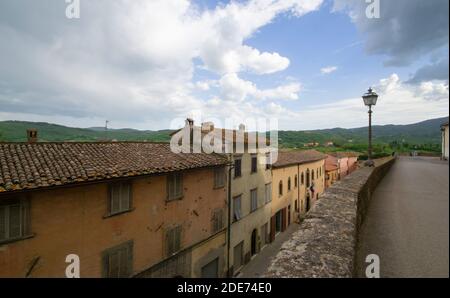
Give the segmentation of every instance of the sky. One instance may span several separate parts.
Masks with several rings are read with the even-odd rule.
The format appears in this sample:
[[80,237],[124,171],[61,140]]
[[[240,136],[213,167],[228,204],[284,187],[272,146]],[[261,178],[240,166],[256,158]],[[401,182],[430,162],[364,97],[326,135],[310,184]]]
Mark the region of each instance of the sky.
[[[367,125],[367,110],[360,97],[372,86],[379,95],[373,118],[374,124],[406,124],[449,115],[449,0],[379,0],[379,18],[368,18],[366,11],[378,12],[364,0],[250,0],[246,1],[120,0],[65,0],[1,0],[0,5],[0,120],[17,120],[47,122],[76,127],[99,127],[109,120],[109,127],[157,130],[181,126],[185,118],[192,117],[198,122],[213,121],[218,126],[231,126],[254,119],[276,119],[281,130],[306,130],[339,127],[349,128]],[[73,13],[77,1],[81,4],[79,18],[68,18],[66,12]]]

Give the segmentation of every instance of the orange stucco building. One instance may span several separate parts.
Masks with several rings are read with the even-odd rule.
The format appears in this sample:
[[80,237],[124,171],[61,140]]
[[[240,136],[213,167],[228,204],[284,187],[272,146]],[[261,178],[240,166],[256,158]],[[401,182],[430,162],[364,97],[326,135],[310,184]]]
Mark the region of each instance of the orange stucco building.
[[139,143],[60,143],[56,144],[0,144],[0,159],[2,166],[0,170],[0,277],[65,277],[66,256],[74,254],[80,258],[80,277],[114,277],[129,276],[152,277],[198,277],[202,276],[219,277],[225,275],[226,223],[226,180],[225,171],[226,159],[214,154],[173,154],[167,144]]

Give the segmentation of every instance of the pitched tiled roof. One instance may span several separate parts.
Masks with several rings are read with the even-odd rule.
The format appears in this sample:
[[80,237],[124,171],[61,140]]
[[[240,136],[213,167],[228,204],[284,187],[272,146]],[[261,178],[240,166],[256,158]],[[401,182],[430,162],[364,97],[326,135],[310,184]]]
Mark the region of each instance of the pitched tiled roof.
[[355,152],[334,152],[329,154],[331,155],[338,158],[354,157],[358,157],[362,154]]
[[329,163],[325,163],[325,171],[333,171],[338,170],[338,168],[335,164]]
[[326,155],[315,150],[303,150],[301,151],[281,151],[278,153],[278,157],[277,161],[273,165],[274,168],[278,168],[297,164],[301,164],[326,159]]
[[36,143],[32,144],[22,143],[0,143],[0,192],[28,189],[32,189],[108,179],[169,172],[204,167],[222,165],[227,163],[225,157],[215,154],[176,154],[171,151],[169,144],[151,143],[117,142],[119,143]]

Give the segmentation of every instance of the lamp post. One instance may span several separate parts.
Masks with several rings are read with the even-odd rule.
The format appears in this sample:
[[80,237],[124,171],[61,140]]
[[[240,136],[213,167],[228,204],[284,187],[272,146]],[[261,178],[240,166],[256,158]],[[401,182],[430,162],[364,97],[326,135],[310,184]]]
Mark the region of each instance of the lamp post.
[[368,130],[369,130],[368,151],[368,159],[365,164],[365,165],[369,167],[373,167],[374,163],[372,159],[372,110],[372,106],[375,106],[377,102],[378,96],[373,90],[372,88],[369,88],[368,92],[363,95],[362,97],[364,101],[364,104],[369,107],[369,126]]

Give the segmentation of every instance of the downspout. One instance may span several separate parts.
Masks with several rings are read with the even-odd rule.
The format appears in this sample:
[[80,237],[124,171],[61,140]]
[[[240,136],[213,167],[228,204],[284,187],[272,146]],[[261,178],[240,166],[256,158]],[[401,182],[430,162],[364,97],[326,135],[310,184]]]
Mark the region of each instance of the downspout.
[[297,166],[298,170],[297,177],[298,194],[297,203],[297,208],[296,212],[300,213],[299,214],[299,218],[300,216],[301,211],[300,208],[301,204],[300,203],[301,199],[300,201],[300,191],[301,179],[299,169],[299,163]]
[[229,164],[228,187],[228,213],[227,234],[227,277],[229,278],[233,277],[231,276],[230,267],[230,256],[231,236],[231,186],[231,174],[233,167],[232,163]]

